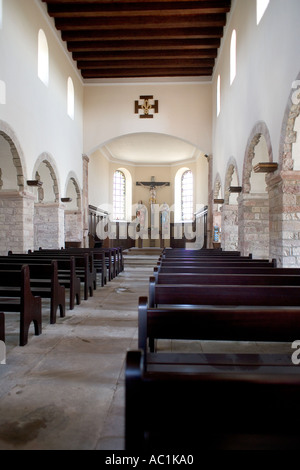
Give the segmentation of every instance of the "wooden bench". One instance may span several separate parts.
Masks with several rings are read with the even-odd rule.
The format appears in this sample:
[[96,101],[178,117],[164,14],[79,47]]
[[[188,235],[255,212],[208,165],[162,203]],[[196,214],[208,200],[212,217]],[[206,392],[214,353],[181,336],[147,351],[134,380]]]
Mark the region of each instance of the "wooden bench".
[[80,278],[84,288],[84,300],[87,300],[89,296],[93,296],[93,291],[97,286],[97,276],[96,271],[94,266],[94,262],[92,253],[69,253],[68,250],[43,250],[39,249],[41,250],[27,253],[31,256],[45,258],[49,258],[50,255],[54,259],[68,259],[73,255],[75,259],[76,276]]
[[276,267],[276,261],[275,259],[271,261],[266,260],[246,259],[248,260],[238,258],[234,259],[205,259],[201,260],[191,259],[178,259],[166,258],[168,259],[163,259],[157,262],[157,266],[187,267],[203,267],[207,266],[216,268],[219,267]]
[[[69,290],[69,306],[70,310],[74,310],[75,302],[78,306],[81,302],[81,288],[80,279],[76,273],[75,258],[73,256],[65,258],[56,257],[55,261],[57,262],[58,272],[58,276],[59,284]],[[51,257],[46,258],[46,257],[41,258],[30,254],[15,254],[11,253],[7,256],[0,256],[0,262],[7,263],[16,263],[14,262],[25,264],[27,263],[39,265],[40,264],[51,264],[53,260]]]
[[28,341],[28,334],[31,321],[34,325],[35,335],[40,335],[42,331],[42,310],[41,297],[32,295],[30,283],[30,273],[28,265],[24,265],[18,270],[0,270],[0,310],[4,312],[16,312],[20,313],[20,324],[19,345],[22,346],[26,345]]
[[202,273],[190,273],[172,272],[168,273],[154,272],[153,276],[157,284],[192,284],[225,285],[281,285],[300,286],[300,269],[298,275],[292,274],[242,274],[240,273],[236,274]]
[[154,277],[158,273],[180,273],[199,274],[203,273],[210,274],[246,274],[275,275],[300,275],[300,268],[287,268],[267,267],[255,266],[257,267],[249,266],[223,266],[213,267],[208,265],[204,266],[187,266],[187,267],[178,265],[176,266],[163,266],[155,266],[153,271]]
[[5,316],[3,312],[0,312],[0,341],[6,342],[5,341]]
[[300,289],[296,286],[271,286],[235,285],[213,285],[171,284],[156,284],[155,279],[152,275],[149,281],[149,307],[156,307],[159,305],[194,305],[243,306],[300,306]]
[[101,285],[102,287],[107,284],[108,278],[108,271],[105,260],[105,253],[103,249],[95,248],[79,248],[71,247],[67,249],[67,252],[74,255],[81,252],[82,253],[92,253],[94,262],[94,266],[96,271],[96,273],[101,275]]
[[186,372],[178,371],[163,372],[145,371],[143,363],[143,355],[141,351],[128,351],[126,358],[125,381],[125,451],[130,452],[138,451],[149,455],[158,451],[164,458],[184,455],[186,459],[195,452],[219,450],[295,450],[299,448],[300,432],[299,428],[300,410],[300,368],[291,363],[282,365],[265,363],[263,355],[256,356],[253,362],[244,364],[239,360],[231,365],[227,363],[228,355],[224,355],[224,364],[221,356],[217,363],[199,364],[196,373],[191,370]]
[[[286,342],[292,342],[300,337],[300,306],[294,307],[278,306],[280,307],[260,306],[250,308],[246,306],[242,307],[217,307],[185,308],[171,307],[149,308],[147,297],[140,297],[138,308],[138,347],[144,352],[145,362],[148,362],[148,351],[155,352],[155,340],[161,339],[176,340],[201,340],[224,341]],[[161,361],[158,356],[155,361]]]
[[[56,320],[57,310],[60,309],[60,317],[65,317],[65,287],[59,283],[57,261],[53,260],[50,264],[28,264],[30,272],[30,283],[32,294],[35,296],[39,296],[42,298],[50,299],[50,324],[55,324]],[[12,262],[10,263],[4,263],[1,257],[0,262],[0,270],[20,270],[23,263]]]

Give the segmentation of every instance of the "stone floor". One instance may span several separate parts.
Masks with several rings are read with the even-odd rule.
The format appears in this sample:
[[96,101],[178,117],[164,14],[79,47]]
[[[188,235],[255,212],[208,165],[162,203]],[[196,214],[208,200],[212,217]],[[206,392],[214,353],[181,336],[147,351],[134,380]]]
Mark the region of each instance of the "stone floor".
[[[6,364],[0,366],[0,450],[124,450],[124,366],[127,349],[137,349],[137,308],[139,296],[148,296],[148,280],[156,261],[151,256],[135,262],[132,256],[125,261],[125,270],[116,278],[103,287],[98,287],[90,298],[72,311],[68,310],[65,319],[58,318],[55,325],[49,325],[49,305],[43,300],[43,331],[41,336],[35,337],[31,326],[29,341],[25,347],[18,347],[18,315],[7,314],[6,325]],[[218,351],[271,352],[291,352],[291,344],[260,344],[223,342],[218,344]],[[212,342],[200,342],[188,343],[195,351],[216,352],[216,345]],[[184,350],[187,344],[183,342],[161,342],[158,347],[162,350],[173,349]]]

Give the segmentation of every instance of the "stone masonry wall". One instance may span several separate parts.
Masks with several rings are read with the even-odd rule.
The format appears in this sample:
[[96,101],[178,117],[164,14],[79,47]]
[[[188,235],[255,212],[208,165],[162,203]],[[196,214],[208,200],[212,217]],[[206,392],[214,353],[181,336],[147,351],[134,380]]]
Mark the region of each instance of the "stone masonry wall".
[[269,201],[268,194],[241,194],[238,200],[239,206],[238,210],[239,230],[239,249],[242,255],[246,256],[252,254],[254,258],[263,259],[269,259]]
[[234,251],[238,250],[238,205],[228,205],[224,204],[221,208],[221,212],[222,220],[221,225],[222,229],[221,236],[221,246],[223,250]]
[[74,241],[83,243],[83,219],[82,212],[78,211],[79,212],[69,211],[65,211],[65,221],[64,219],[65,227],[65,241],[67,242]]
[[11,250],[16,253],[26,253],[28,250],[33,248],[34,242],[33,216],[34,214],[34,196],[30,193],[11,191],[0,191],[0,231],[1,235],[0,242],[0,255],[7,255],[8,251]]
[[277,259],[277,265],[281,267],[300,267],[300,171],[284,171],[279,174],[267,178],[268,189],[270,200],[270,253],[272,257]]
[[35,204],[34,223],[34,249],[37,250],[41,247],[51,249],[59,249],[65,245],[64,230],[64,206],[57,203],[43,204],[39,203]]

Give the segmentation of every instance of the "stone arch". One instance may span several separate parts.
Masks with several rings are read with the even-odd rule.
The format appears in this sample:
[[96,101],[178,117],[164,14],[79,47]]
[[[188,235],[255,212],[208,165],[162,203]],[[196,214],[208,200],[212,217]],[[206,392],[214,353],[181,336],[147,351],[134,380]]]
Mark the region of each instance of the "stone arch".
[[[262,120],[256,123],[251,132],[247,144],[245,154],[243,172],[242,191],[238,199],[238,212],[239,228],[238,232],[239,248],[243,256],[251,254],[256,258],[264,258],[268,259],[270,256],[270,232],[269,228],[270,224],[269,195],[266,189],[266,181],[265,174],[255,173],[253,169],[256,157],[269,162],[273,162],[273,155],[270,135],[267,126]],[[251,187],[254,182],[256,183],[256,187]]]
[[0,135],[7,143],[9,145],[13,164],[16,170],[16,187],[19,191],[23,191],[26,185],[25,178],[26,168],[24,155],[18,140],[14,132],[9,125],[5,122],[0,120]]
[[251,185],[250,181],[253,168],[252,163],[255,156],[255,148],[259,143],[263,135],[266,142],[268,152],[269,162],[273,162],[273,154],[270,136],[269,131],[267,125],[263,121],[259,121],[253,128],[251,132],[247,143],[245,155],[244,159],[243,176],[242,187],[243,193],[251,193]]
[[81,210],[82,208],[82,195],[77,177],[76,176],[73,172],[70,172],[67,177],[65,187],[65,192],[64,190],[65,197],[70,197],[74,194],[69,194],[68,189],[70,184],[72,185],[73,191],[73,192],[76,196],[76,204],[74,205],[73,203],[72,207],[75,208],[76,205],[76,210]]
[[293,146],[297,139],[297,133],[295,130],[295,124],[297,119],[300,115],[300,72],[294,82],[293,82],[288,101],[285,111],[282,125],[280,142],[279,149],[279,162],[280,168],[284,171],[290,171],[294,169],[293,152]]
[[43,165],[46,169],[49,175],[49,180],[52,182],[48,188],[43,183],[44,197],[46,197],[46,193],[50,194],[50,190],[53,195],[51,197],[51,201],[53,196],[53,202],[59,203],[60,199],[59,185],[58,172],[54,160],[51,155],[44,151],[37,160],[34,169],[34,179],[38,178],[40,177],[43,181],[43,178],[41,174]]
[[[230,186],[238,186],[238,174],[237,165],[236,161],[234,157],[231,157],[228,162],[225,177],[224,199],[224,204],[229,204],[230,196]],[[234,177],[235,174],[236,176],[236,181],[233,181]]]

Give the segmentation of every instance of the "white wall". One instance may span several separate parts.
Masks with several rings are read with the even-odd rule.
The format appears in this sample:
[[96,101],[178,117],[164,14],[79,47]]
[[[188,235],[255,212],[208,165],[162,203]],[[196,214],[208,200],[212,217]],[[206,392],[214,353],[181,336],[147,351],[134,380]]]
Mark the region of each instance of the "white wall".
[[[64,196],[63,191],[68,173],[72,169],[82,183],[83,126],[82,120],[83,83],[57,39],[56,33],[50,22],[43,13],[44,4],[38,0],[3,0],[3,19],[0,31],[0,80],[6,83],[6,104],[0,104],[0,120],[4,122],[11,128],[18,140],[26,161],[25,179],[34,179],[33,171],[36,160],[43,153],[49,153],[59,171],[58,176],[60,195]],[[38,53],[38,32],[41,27],[44,31],[48,41],[50,61],[50,70],[49,87],[45,86],[38,77],[37,73],[38,67],[37,57]],[[75,121],[71,120],[67,114],[67,82],[69,75],[73,79],[75,91]]]
[[[264,121],[269,129],[273,153],[274,161],[278,163],[278,155],[282,123],[293,81],[297,78],[300,68],[300,43],[299,39],[300,23],[300,0],[271,0],[263,18],[257,27],[256,22],[256,0],[235,0],[233,4],[233,8],[223,41],[213,79],[213,152],[214,162],[213,181],[217,173],[223,176],[222,187],[224,191],[224,181],[227,163],[231,156],[237,160],[240,183],[242,182],[243,163],[247,142],[253,128],[260,121]],[[231,34],[234,27],[237,32],[237,76],[230,87],[230,64],[229,59]],[[217,77],[221,74],[221,113],[216,119],[216,97]]]
[[[153,84],[149,84],[119,84],[87,85],[85,89],[84,110],[84,152],[89,154],[98,147],[114,138],[128,134],[143,132],[151,132],[170,135],[184,140],[193,144],[205,153],[211,153],[211,83],[197,84],[193,83],[181,84]],[[138,115],[134,113],[134,103],[142,95],[153,95],[154,99],[159,101],[159,113],[152,119],[140,119]]]

